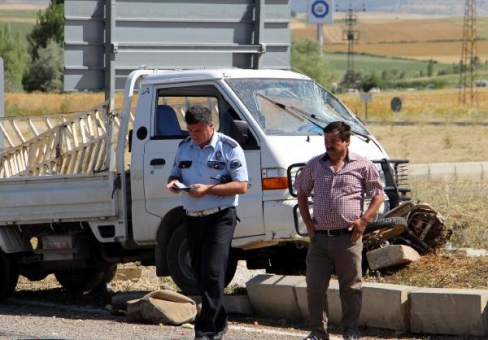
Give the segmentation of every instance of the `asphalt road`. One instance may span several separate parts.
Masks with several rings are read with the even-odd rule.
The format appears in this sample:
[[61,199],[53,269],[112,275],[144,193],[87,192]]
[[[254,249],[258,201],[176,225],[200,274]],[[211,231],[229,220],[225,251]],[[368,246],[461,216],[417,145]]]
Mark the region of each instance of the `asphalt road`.
[[[155,325],[151,323],[140,322],[121,315],[112,315],[106,308],[91,306],[83,306],[67,303],[17,299],[15,297],[0,303],[0,339],[4,340],[51,339],[97,339],[101,340],[126,339],[142,339],[146,340],[159,339],[193,339],[193,330],[180,326]],[[239,318],[232,318],[226,339],[302,339],[306,332],[302,330],[265,326],[253,326],[253,319]]]
[[[161,339],[194,339],[193,329],[179,326],[155,325],[149,322],[142,322],[127,317],[121,314],[116,315],[110,312],[104,304],[106,300],[106,295],[95,296],[88,299],[72,298],[61,289],[50,289],[42,291],[26,292],[17,292],[10,298],[0,304],[0,340],[66,339],[71,340],[91,339],[102,340],[126,340],[142,339],[146,340]],[[229,322],[229,330],[225,337],[226,340],[268,339],[272,340],[283,339],[303,339],[307,334],[306,326],[303,321],[278,320],[271,317],[268,319],[231,315]],[[364,327],[362,339],[367,340],[413,339],[450,340],[459,339],[459,337],[400,333],[391,330],[369,329]],[[331,324],[330,331],[332,340],[342,339],[339,328]],[[254,320],[259,323],[254,326]]]

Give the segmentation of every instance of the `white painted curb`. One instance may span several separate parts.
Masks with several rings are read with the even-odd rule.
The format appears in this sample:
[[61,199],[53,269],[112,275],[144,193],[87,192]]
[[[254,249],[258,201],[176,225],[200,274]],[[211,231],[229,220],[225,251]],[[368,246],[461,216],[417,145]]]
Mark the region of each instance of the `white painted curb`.
[[487,180],[488,180],[488,162],[476,162],[454,163],[442,163],[420,164],[408,164],[408,177],[413,180],[421,179],[430,180],[453,179]]

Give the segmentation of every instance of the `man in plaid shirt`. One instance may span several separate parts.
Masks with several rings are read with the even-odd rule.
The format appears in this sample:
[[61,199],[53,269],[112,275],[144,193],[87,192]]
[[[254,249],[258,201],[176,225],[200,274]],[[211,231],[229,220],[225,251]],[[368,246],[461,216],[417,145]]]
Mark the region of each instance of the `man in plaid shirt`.
[[[313,340],[330,339],[327,329],[328,313],[327,291],[333,270],[338,276],[342,308],[342,331],[345,340],[359,339],[359,319],[362,302],[362,235],[367,225],[377,213],[384,200],[383,186],[377,169],[371,161],[348,150],[351,136],[351,127],[345,122],[337,121],[329,124],[324,128],[326,153],[313,157],[298,176],[294,184],[297,194],[300,213],[307,228],[310,239],[306,261],[307,266],[306,279],[311,332],[305,339]],[[313,192],[313,217],[310,215],[308,197]],[[365,197],[371,198],[371,202],[364,212],[364,203]]]

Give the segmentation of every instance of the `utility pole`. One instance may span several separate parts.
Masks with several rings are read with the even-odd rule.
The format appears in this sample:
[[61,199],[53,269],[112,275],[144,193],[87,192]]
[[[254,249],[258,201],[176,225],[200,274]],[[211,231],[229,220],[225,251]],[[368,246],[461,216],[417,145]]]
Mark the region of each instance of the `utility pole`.
[[469,102],[472,107],[476,99],[476,88],[474,85],[474,81],[476,77],[476,61],[477,57],[476,44],[476,0],[465,0],[465,9],[463,30],[462,53],[460,67],[459,96],[459,104],[466,104],[467,98],[466,92],[468,87],[470,89],[469,96]]
[[[347,28],[346,30],[343,30],[343,40],[346,40],[348,44],[347,65],[347,69],[344,82],[347,88],[356,88],[356,83],[354,65],[354,43],[359,41],[359,31],[354,29],[357,23],[357,17],[355,13],[359,9],[354,9],[350,7],[349,9],[345,10],[345,24]],[[359,10],[366,11],[365,10],[365,6],[363,3],[363,8]],[[336,10],[339,11],[339,9]]]

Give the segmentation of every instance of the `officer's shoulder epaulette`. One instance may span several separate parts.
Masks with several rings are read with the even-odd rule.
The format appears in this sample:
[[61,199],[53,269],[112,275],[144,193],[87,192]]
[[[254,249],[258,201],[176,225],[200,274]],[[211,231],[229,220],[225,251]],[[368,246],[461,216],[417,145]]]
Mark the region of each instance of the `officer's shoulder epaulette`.
[[191,139],[191,137],[189,136],[187,137],[180,142],[179,145],[180,146],[185,143],[189,142]]
[[221,135],[221,139],[223,143],[227,143],[228,144],[233,148],[237,147],[239,144],[233,139],[225,135]]

